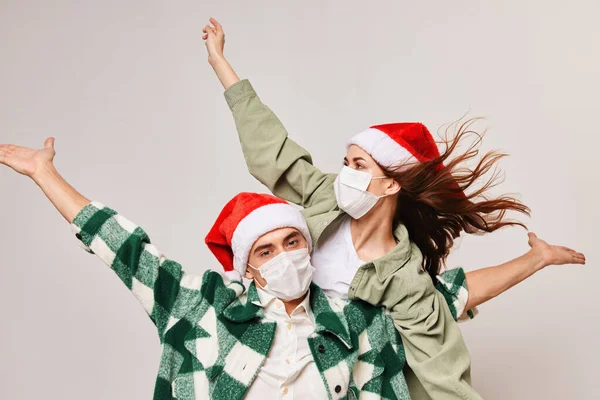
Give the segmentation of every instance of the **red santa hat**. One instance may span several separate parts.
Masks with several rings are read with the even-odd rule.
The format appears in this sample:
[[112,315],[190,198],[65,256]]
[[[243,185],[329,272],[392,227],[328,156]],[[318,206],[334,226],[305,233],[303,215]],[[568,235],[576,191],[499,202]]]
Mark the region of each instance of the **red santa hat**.
[[427,128],[422,123],[416,122],[405,122],[401,123],[392,123],[373,126],[353,136],[347,143],[347,147],[353,145],[357,145],[370,154],[372,158],[384,167],[392,167],[410,163],[429,161],[440,156],[438,148],[432,136]]
[[245,274],[250,250],[258,238],[268,232],[285,227],[292,227],[298,229],[306,240],[310,252],[312,244],[309,230],[304,218],[299,209],[283,200],[272,195],[243,192],[237,195],[226,204],[205,239],[206,244],[222,265],[226,274],[233,279],[238,279]]
[[[400,123],[392,123],[373,126],[353,136],[347,143],[347,147],[357,145],[370,154],[375,161],[385,168],[402,166],[422,162],[430,161],[440,156],[439,150],[431,134],[424,124],[417,122],[404,122]],[[457,183],[454,181],[450,184],[450,188],[459,190],[455,197],[460,199],[466,197],[465,193],[460,189]],[[434,167],[436,171],[442,171],[445,167],[443,163],[439,163]]]

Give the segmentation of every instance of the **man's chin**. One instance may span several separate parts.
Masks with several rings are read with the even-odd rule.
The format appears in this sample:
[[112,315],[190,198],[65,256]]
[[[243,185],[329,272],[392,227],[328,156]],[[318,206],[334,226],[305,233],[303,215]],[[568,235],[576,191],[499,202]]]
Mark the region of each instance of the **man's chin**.
[[305,298],[308,293],[308,289],[306,292],[297,298],[290,300],[285,301],[281,300],[285,303],[289,303],[292,302],[301,301]]

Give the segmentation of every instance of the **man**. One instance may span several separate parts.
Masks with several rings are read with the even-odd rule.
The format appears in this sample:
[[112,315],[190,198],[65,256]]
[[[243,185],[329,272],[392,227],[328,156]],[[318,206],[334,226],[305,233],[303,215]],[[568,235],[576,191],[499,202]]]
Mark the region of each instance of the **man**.
[[[186,274],[179,264],[157,250],[144,230],[111,209],[95,201],[83,207],[71,222],[73,230],[85,248],[110,266],[139,300],[157,327],[163,348],[161,363],[154,398],[200,399],[311,398],[357,398],[368,393],[376,398],[410,398],[402,370],[405,363],[401,342],[390,320],[381,310],[364,303],[330,299],[316,286],[311,284],[312,268],[309,254],[312,244],[306,223],[298,209],[271,195],[241,192],[226,205],[206,238],[206,243],[226,270],[224,274],[209,270],[201,277]],[[241,279],[242,274],[253,280],[246,291]]]

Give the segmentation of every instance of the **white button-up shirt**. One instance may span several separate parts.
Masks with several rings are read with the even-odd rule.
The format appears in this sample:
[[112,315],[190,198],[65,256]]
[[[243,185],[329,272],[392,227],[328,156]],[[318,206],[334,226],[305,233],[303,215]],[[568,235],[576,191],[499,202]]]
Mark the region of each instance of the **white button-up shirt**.
[[294,309],[290,317],[286,312],[284,303],[280,300],[262,290],[257,286],[257,290],[260,301],[257,305],[261,306],[264,310],[266,320],[273,321],[277,324],[274,340],[265,362],[259,371],[245,398],[251,400],[258,399],[262,400],[279,399],[324,399],[328,397],[327,392],[310,350],[307,339],[315,330],[314,317],[309,303],[310,290],[305,299]]

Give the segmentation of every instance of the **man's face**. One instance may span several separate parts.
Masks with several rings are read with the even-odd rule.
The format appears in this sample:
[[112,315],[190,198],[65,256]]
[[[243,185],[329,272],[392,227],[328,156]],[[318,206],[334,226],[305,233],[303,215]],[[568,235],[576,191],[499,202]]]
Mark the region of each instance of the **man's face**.
[[303,235],[295,228],[288,227],[276,229],[263,235],[253,244],[249,254],[248,263],[259,270],[246,267],[246,278],[255,280],[262,287],[266,286],[268,282],[264,280],[260,274],[260,267],[265,263],[279,254],[285,252],[307,248],[307,243]]

